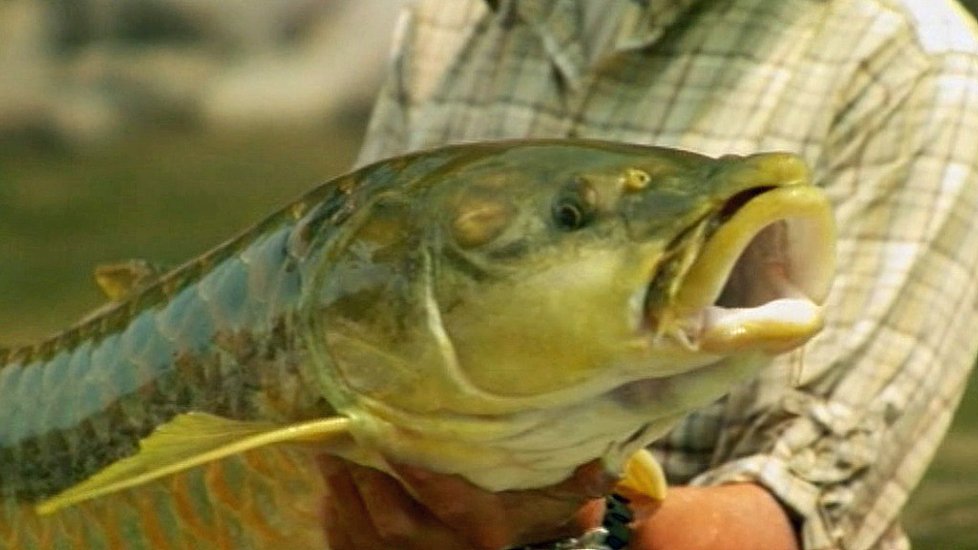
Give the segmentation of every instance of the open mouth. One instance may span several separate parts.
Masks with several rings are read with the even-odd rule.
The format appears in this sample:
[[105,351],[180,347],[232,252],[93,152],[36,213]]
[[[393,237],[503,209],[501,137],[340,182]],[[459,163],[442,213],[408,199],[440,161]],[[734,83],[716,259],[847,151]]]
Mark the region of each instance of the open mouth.
[[[726,201],[722,208],[692,230],[700,233],[700,239],[688,238],[682,245],[687,249],[659,267],[647,290],[645,305],[646,323],[655,335],[672,337],[685,347],[711,353],[726,354],[755,349],[771,353],[779,353],[802,344],[819,331],[822,325],[822,302],[827,294],[834,268],[834,226],[827,199],[819,189],[809,185],[785,185],[781,186],[760,186],[738,193]],[[663,289],[662,277],[674,280],[675,289]]]

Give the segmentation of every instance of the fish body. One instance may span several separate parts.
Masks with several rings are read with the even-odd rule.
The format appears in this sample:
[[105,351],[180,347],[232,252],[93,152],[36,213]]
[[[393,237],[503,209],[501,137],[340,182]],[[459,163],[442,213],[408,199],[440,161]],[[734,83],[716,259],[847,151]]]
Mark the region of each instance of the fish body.
[[[231,241],[121,297],[118,303],[47,342],[0,355],[0,543],[15,547],[191,547],[197,542],[236,548],[310,543],[320,537],[314,501],[322,486],[311,480],[309,448],[384,469],[386,457],[461,476],[490,490],[524,489],[559,482],[580,465],[599,458],[612,473],[684,414],[716,398],[761,367],[771,355],[800,345],[818,331],[832,270],[832,222],[826,198],[809,183],[801,161],[783,153],[714,159],[676,150],[581,140],[504,142],[453,146],[381,161],[325,184]],[[281,488],[293,487],[293,505]]]

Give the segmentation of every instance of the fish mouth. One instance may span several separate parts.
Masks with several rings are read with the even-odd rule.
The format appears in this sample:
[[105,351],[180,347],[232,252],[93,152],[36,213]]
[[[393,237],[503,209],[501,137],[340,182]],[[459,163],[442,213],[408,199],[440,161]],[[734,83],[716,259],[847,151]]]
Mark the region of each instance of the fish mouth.
[[[668,337],[687,349],[721,355],[757,350],[772,354],[780,353],[801,345],[817,333],[823,326],[822,304],[828,292],[834,270],[834,223],[828,201],[821,190],[806,183],[795,182],[782,185],[759,185],[734,194],[709,216],[688,230],[675,246],[682,250],[657,268],[646,290],[643,322],[657,338]],[[665,291],[663,277],[677,281]]]

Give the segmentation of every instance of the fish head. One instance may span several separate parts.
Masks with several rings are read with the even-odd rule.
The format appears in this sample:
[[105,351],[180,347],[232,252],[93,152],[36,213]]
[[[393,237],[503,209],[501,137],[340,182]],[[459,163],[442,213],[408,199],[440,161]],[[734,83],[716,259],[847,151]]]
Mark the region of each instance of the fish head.
[[438,238],[429,244],[437,261],[432,283],[443,327],[464,378],[478,389],[501,396],[543,396],[590,384],[672,375],[736,355],[769,356],[802,344],[822,327],[821,305],[833,274],[832,218],[823,192],[809,184],[807,169],[797,157],[780,153],[713,159],[675,150],[593,144],[576,148],[557,145],[512,149],[487,162],[475,163],[459,170],[440,202]]
[[[275,266],[290,274],[275,284],[300,286],[299,304],[277,323],[263,358],[317,380],[327,403],[313,414],[338,414],[296,422],[237,420],[194,410],[178,414],[140,441],[138,452],[125,456],[35,507],[44,514],[224,457],[271,444],[298,442],[391,472],[388,459],[462,477],[493,491],[542,487],[565,480],[579,467],[599,460],[609,474],[623,474],[621,488],[661,499],[665,479],[645,448],[685,413],[716,398],[752,374],[768,357],[801,345],[822,328],[822,307],[833,271],[833,226],[827,197],[809,182],[804,164],[794,156],[778,153],[715,159],[676,150],[589,141],[536,141],[462,145],[380,162],[319,189],[311,209],[303,201],[289,208],[284,245],[263,248],[284,262],[257,262],[250,276],[270,287],[264,268]],[[309,393],[288,383],[273,385],[275,398]],[[265,315],[279,315],[272,299]]]
[[[716,399],[774,355],[801,345],[819,331],[834,263],[833,219],[826,196],[810,183],[804,163],[791,154],[773,153],[715,159],[683,151],[591,141],[544,141],[491,144],[464,150],[403,190],[379,197],[346,242],[330,278],[336,288],[316,330],[326,334],[321,354],[330,365],[324,385],[348,415],[414,432],[419,438],[508,439],[517,448],[515,432],[551,422],[551,441],[585,439],[613,431],[619,439],[642,444],[663,430],[650,428],[650,419],[669,419]],[[416,446],[406,453],[441,470],[460,471],[458,452]],[[377,427],[374,439],[392,448],[399,434]],[[521,484],[471,476],[497,489]],[[550,450],[540,437],[526,445]],[[589,424],[577,432],[574,422]]]

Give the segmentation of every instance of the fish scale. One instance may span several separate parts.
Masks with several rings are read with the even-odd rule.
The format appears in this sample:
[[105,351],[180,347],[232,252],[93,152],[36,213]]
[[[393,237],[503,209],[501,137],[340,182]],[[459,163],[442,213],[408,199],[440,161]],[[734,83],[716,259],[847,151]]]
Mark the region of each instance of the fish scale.
[[[34,346],[0,350],[0,419],[23,419],[0,428],[0,499],[6,510],[0,518],[0,548],[210,548],[323,547],[322,534],[312,517],[318,517],[318,503],[310,499],[320,479],[308,455],[276,450],[255,451],[133,490],[75,507],[56,516],[39,518],[31,508],[36,499],[58,491],[134,450],[138,440],[168,418],[190,408],[213,411],[240,418],[290,414],[330,413],[287,357],[275,365],[267,350],[288,351],[295,347],[291,337],[277,328],[302,291],[298,273],[283,258],[288,245],[300,248],[319,233],[349,216],[352,191],[365,185],[361,179],[340,178],[318,188],[231,241],[169,273],[135,295],[79,325]],[[248,365],[269,368],[244,383],[241,375]],[[396,161],[375,179],[379,186],[393,180]],[[221,480],[228,471],[238,471],[234,484],[222,483],[219,488],[205,480]],[[273,398],[243,399],[242,389],[268,394]]]
[[[248,275],[244,303],[225,302],[232,315],[224,315],[224,304],[202,297],[198,288],[204,284],[216,298],[242,296],[241,288],[221,288],[240,285],[243,279],[225,276],[214,282],[199,267],[211,262],[195,262],[133,299],[142,309],[126,304],[106,314],[108,318],[130,316],[129,324],[97,318],[89,323],[109,332],[99,332],[86,325],[73,330],[77,335],[90,334],[78,345],[61,349],[81,338],[71,333],[54,338],[54,343],[12,353],[15,362],[0,369],[5,385],[0,397],[4,418],[24,418],[0,432],[4,445],[0,449],[0,491],[33,496],[36,489],[23,483],[20,474],[36,472],[36,468],[25,469],[23,465],[43,461],[52,478],[41,494],[49,494],[93,473],[109,462],[134,450],[137,441],[169,417],[189,409],[212,411],[245,420],[256,416],[255,404],[249,401],[244,377],[249,365],[237,363],[234,349],[224,350],[217,345],[230,340],[214,338],[217,332],[233,333],[247,327],[250,340],[257,342],[272,338],[271,329],[299,296],[295,273],[283,277],[281,251],[295,221],[281,215],[280,227],[269,236],[264,231],[246,245],[240,241],[228,246],[241,250],[225,262],[246,267]],[[46,432],[79,430],[84,424],[92,437],[84,447],[72,450],[73,456],[87,449],[99,449],[102,460],[86,463],[84,467],[61,467],[72,463],[56,452],[39,457],[18,451]],[[126,423],[136,424],[129,439],[114,437]],[[61,392],[45,392],[43,380],[60,382]],[[291,353],[293,342],[278,342],[281,353]],[[281,377],[299,376],[295,369],[274,371]],[[264,380],[271,386],[284,384],[273,376]],[[232,319],[232,327],[226,327],[223,319]],[[60,395],[67,387],[73,388],[68,395]],[[28,414],[28,410],[39,410],[43,414]],[[239,307],[247,312],[242,318]],[[223,249],[211,255],[223,255]]]

